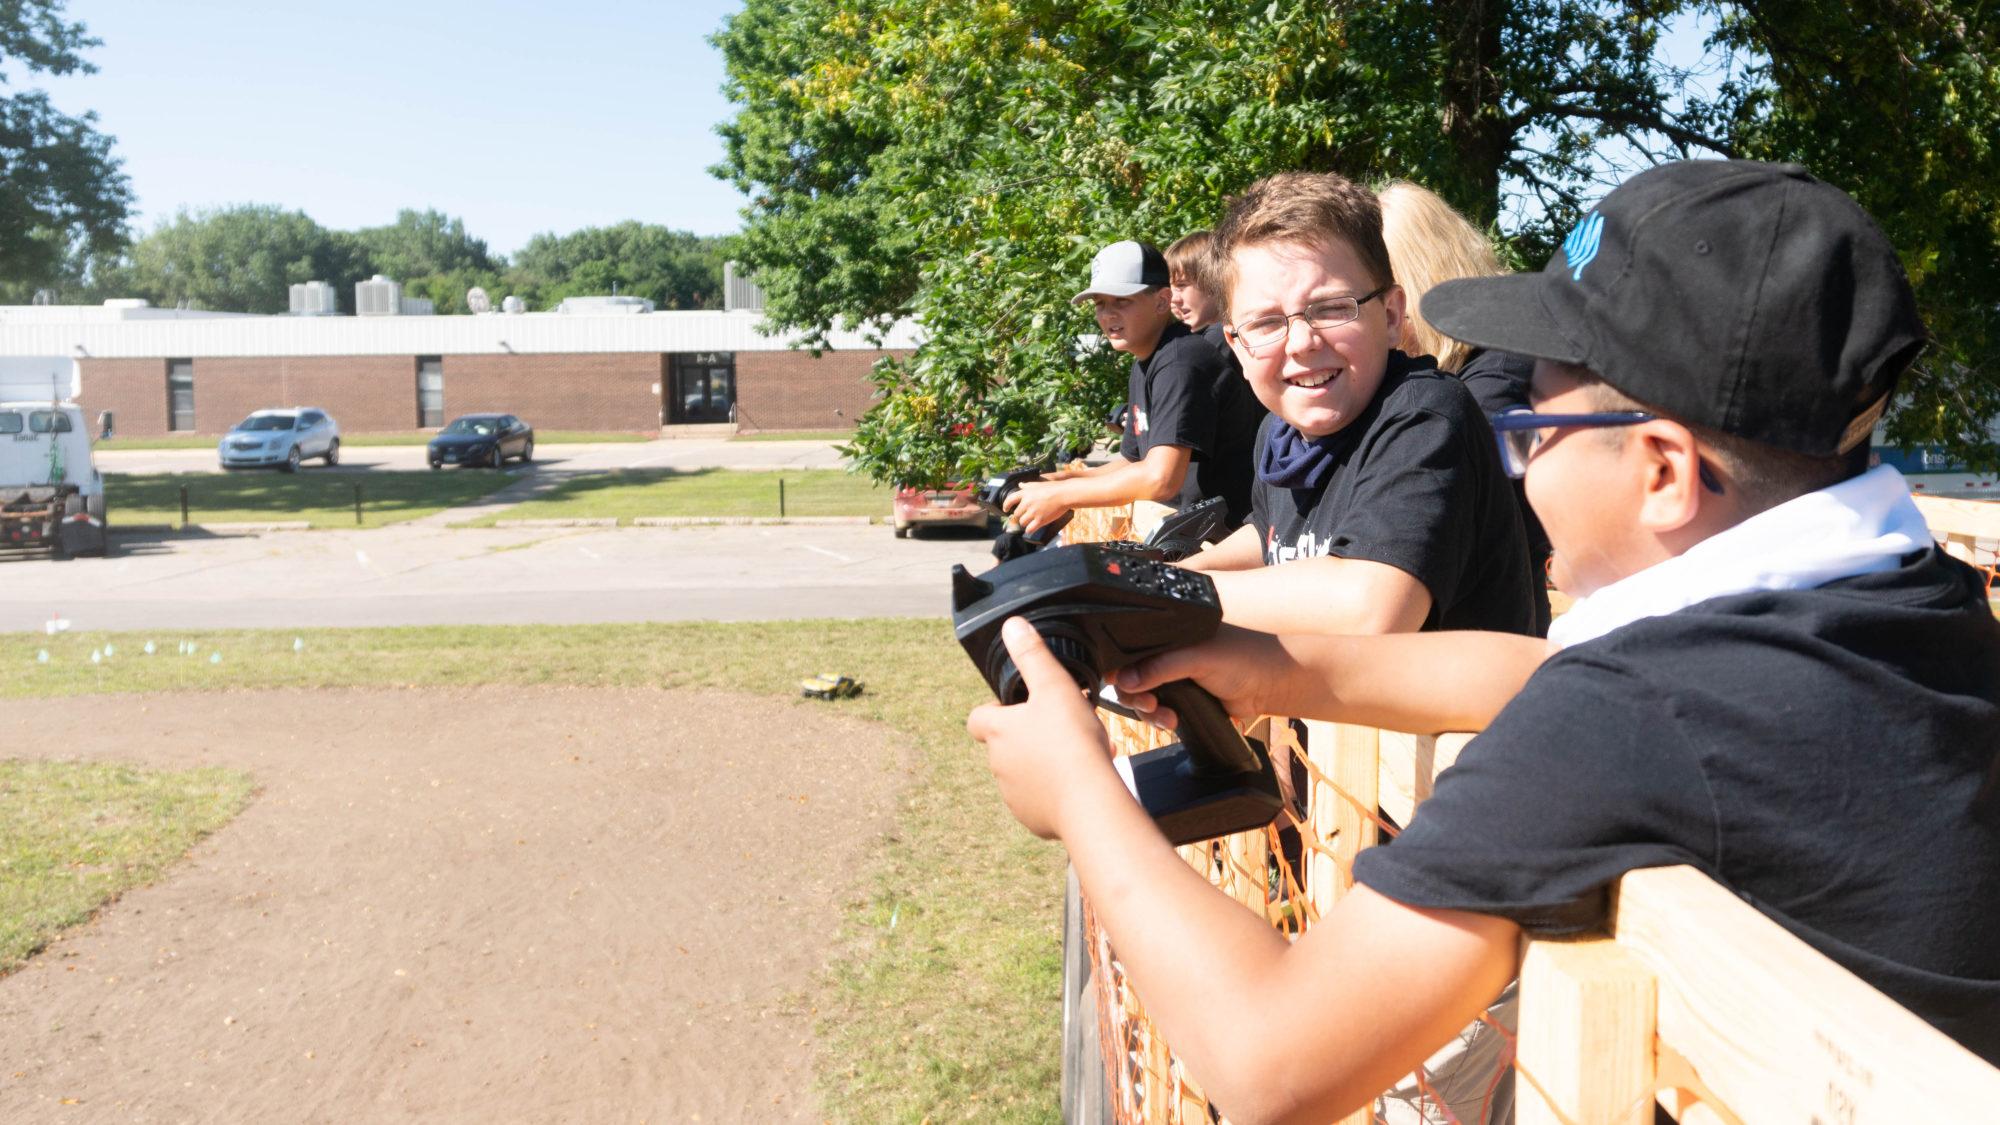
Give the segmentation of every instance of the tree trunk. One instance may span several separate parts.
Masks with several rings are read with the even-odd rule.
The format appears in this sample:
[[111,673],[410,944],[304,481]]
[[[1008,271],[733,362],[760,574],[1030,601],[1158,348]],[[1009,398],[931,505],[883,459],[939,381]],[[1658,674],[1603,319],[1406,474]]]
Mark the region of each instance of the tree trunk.
[[1478,225],[1485,226],[1498,218],[1500,170],[1513,142],[1502,113],[1502,92],[1495,68],[1499,59],[1506,0],[1434,0],[1433,9],[1438,39],[1444,53],[1442,129],[1455,157],[1455,175],[1443,194]]

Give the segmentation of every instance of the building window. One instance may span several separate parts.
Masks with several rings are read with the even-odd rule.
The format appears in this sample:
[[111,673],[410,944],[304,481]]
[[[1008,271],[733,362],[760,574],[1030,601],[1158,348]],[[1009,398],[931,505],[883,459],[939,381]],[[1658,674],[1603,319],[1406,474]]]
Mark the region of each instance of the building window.
[[444,382],[441,356],[418,357],[417,366],[417,385],[418,427],[423,428],[435,428],[444,425]]
[[194,431],[196,427],[195,416],[193,363],[191,359],[168,359],[167,364],[167,382],[170,431]]
[[734,353],[695,353],[674,355],[666,415],[668,422],[679,424],[729,422],[734,420],[735,396]]

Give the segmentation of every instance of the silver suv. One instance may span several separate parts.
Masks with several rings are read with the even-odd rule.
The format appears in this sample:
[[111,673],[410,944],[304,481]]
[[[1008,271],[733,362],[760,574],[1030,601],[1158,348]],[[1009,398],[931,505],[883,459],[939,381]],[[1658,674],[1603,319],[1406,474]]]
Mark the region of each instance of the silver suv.
[[281,467],[290,472],[297,472],[303,460],[317,458],[330,467],[339,463],[340,439],[337,423],[322,409],[304,407],[258,410],[237,424],[217,445],[221,468]]

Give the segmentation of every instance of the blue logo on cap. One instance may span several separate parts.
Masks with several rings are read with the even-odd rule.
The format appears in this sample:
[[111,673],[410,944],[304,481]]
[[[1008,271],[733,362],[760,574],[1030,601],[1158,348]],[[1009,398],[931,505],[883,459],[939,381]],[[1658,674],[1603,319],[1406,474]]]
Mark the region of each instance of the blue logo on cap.
[[1573,280],[1580,282],[1583,269],[1594,259],[1598,252],[1603,224],[1602,215],[1594,212],[1568,234],[1562,247],[1567,264],[1571,269]]

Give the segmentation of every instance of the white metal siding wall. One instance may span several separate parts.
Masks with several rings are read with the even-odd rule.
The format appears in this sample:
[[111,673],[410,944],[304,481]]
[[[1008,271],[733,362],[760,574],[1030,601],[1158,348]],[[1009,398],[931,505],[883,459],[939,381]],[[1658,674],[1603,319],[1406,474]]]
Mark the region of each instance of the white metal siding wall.
[[[516,353],[663,353],[785,351],[795,337],[762,335],[757,330],[762,315],[748,312],[670,311],[639,315],[589,316],[545,314],[409,317],[227,317],[192,319],[143,319],[85,322],[67,316],[51,323],[12,311],[0,320],[0,355],[60,355],[92,358],[425,355]],[[918,340],[914,324],[902,322],[878,345],[853,332],[833,332],[830,341],[835,350],[912,349]]]

